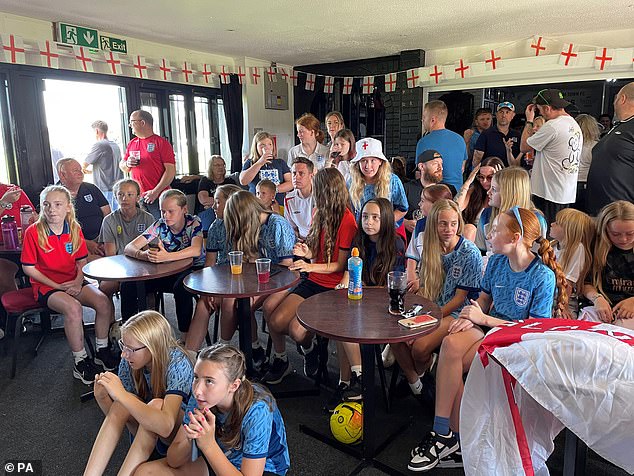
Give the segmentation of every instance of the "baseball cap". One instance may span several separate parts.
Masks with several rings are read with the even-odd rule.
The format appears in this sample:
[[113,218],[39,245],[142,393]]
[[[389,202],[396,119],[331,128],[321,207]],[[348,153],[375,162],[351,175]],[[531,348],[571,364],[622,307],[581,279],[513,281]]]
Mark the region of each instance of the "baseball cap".
[[435,159],[442,159],[442,155],[437,151],[432,149],[428,149],[419,154],[416,161],[416,164],[425,163]]
[[498,104],[496,110],[499,111],[503,108],[507,108],[514,112],[515,112],[515,108],[514,104],[508,101],[505,101]]
[[533,104],[542,105],[547,105],[552,106],[558,108],[563,108],[571,104],[570,102],[565,100],[561,91],[556,89],[544,89],[539,91],[532,101]]
[[356,156],[349,162],[355,163],[366,157],[375,157],[387,162],[388,161],[384,154],[383,154],[381,141],[373,138],[366,138],[356,142]]

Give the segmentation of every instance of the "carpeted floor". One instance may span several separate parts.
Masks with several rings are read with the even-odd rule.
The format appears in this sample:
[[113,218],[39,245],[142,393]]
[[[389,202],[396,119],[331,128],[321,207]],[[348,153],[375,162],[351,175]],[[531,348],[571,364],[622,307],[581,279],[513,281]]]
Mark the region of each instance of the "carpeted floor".
[[[43,475],[81,475],[103,417],[94,400],[80,403],[80,395],[90,389],[72,377],[71,355],[62,332],[57,332],[47,338],[38,355],[34,356],[32,351],[37,335],[36,330],[23,338],[18,363],[18,374],[14,380],[9,379],[9,355],[1,354],[0,363],[0,463],[13,459],[33,459],[42,461]],[[278,403],[286,424],[291,460],[290,475],[343,475],[351,473],[358,464],[358,460],[300,431],[300,424],[328,433],[328,418],[321,410],[330,393],[323,387],[319,396],[279,398]],[[392,438],[376,459],[405,474],[409,473],[407,467],[409,451],[431,427],[432,415],[428,408],[424,408],[411,396],[396,398],[391,412],[387,414],[377,386],[377,428],[380,428],[378,439]],[[300,358],[289,344],[291,362],[296,371],[274,390],[281,391],[313,388],[312,382],[303,377]],[[618,476],[627,474],[590,452],[586,474]],[[563,437],[556,439],[556,449],[548,463],[552,475],[562,474],[563,460]],[[115,475],[128,447],[128,436],[123,435],[106,473]],[[337,382],[334,346],[332,342],[330,347],[329,372],[333,382]],[[464,474],[460,469],[435,469],[430,474],[449,476]],[[174,316],[173,299],[166,294],[166,315]],[[387,474],[374,468],[364,468],[357,474],[368,475]],[[389,436],[392,431],[406,425],[394,438]],[[6,337],[0,343],[3,348],[7,341]]]

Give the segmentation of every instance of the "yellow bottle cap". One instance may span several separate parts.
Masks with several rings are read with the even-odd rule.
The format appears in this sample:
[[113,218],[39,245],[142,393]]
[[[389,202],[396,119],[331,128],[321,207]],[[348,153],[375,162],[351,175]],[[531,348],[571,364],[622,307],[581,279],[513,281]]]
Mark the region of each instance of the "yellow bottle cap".
[[359,252],[358,248],[354,247],[352,250],[351,254],[353,257],[357,257],[359,256]]

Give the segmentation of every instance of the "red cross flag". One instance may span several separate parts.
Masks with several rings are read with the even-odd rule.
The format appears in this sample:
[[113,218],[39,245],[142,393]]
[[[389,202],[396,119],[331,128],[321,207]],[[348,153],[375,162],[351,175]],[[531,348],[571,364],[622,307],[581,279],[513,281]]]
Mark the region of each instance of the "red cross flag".
[[238,66],[237,74],[238,78],[240,84],[244,84],[244,78],[246,75],[245,71],[244,73],[244,69],[242,66]]
[[207,64],[202,64],[202,66],[200,69],[200,73],[203,77],[203,80],[205,84],[210,84],[212,81],[212,77],[214,73],[213,73],[211,65]]
[[2,46],[2,50],[4,54],[4,61],[16,64],[26,64],[26,59],[25,50],[22,37],[11,34],[1,34]]
[[407,86],[409,88],[413,88],[419,85],[420,72],[420,68],[418,68],[408,69],[406,74]]
[[368,95],[373,93],[374,89],[374,76],[365,76],[363,77],[362,88],[362,94],[366,94]]
[[543,52],[546,50],[545,44],[545,40],[540,36],[535,36],[530,40],[529,41],[530,45],[529,46],[531,50],[531,54],[534,54],[534,56],[538,56]]
[[330,76],[326,76],[325,78],[324,85],[324,93],[330,94],[333,93],[334,83],[334,77]]
[[250,77],[251,81],[252,82],[250,83],[255,85],[259,84],[259,80],[261,77],[261,75],[258,67],[252,67],[250,68],[251,72]]
[[353,85],[353,79],[355,78],[349,77],[344,77],[343,92],[343,94],[347,95],[351,94],[351,90]]
[[180,70],[183,76],[184,81],[187,83],[193,82],[193,76],[194,72],[191,63],[184,61],[183,64],[182,68]]
[[560,52],[560,57],[559,55],[558,63],[564,66],[575,66],[577,62],[578,56],[578,49],[574,44],[570,43],[568,44],[564,44]]
[[595,55],[594,68],[602,71],[609,68],[615,56],[615,50],[608,48],[603,48],[596,50]]
[[220,78],[222,84],[229,84],[230,82],[230,73],[225,65],[221,65],[220,67],[220,71],[218,74]]
[[495,50],[491,49],[486,56],[485,62],[485,66],[486,70],[491,71],[495,71],[501,67],[501,56],[496,55]]
[[136,78],[145,79],[148,77],[147,69],[148,70],[147,64],[144,56],[136,55],[133,60],[133,66]]
[[288,82],[289,76],[289,75],[285,68],[282,68],[278,67],[277,70],[278,72],[281,76],[283,81]]
[[437,65],[434,65],[430,70],[429,75],[431,83],[432,82],[437,85],[441,82],[443,73],[442,68]]
[[39,41],[38,45],[40,57],[40,62],[43,67],[58,69],[59,67],[59,55],[57,45],[56,43],[48,40],[44,41]]
[[104,54],[105,61],[108,66],[108,72],[114,75],[118,75],[122,74],[122,69],[118,54],[110,51],[102,53]]
[[385,91],[388,92],[394,92],[396,88],[397,77],[397,73],[389,73],[385,75]]
[[162,58],[160,64],[159,63],[160,77],[165,81],[171,81],[172,79],[172,69],[169,60]]
[[469,64],[463,61],[465,60],[461,59],[454,64],[455,78],[458,79],[458,78],[463,79],[467,78],[471,76],[471,68]]
[[73,48],[76,65],[79,70],[86,72],[94,72],[93,61],[89,54],[88,49],[80,46],[74,46]]
[[311,73],[306,73],[305,89],[307,90],[314,91],[315,85],[316,75]]
[[274,67],[271,66],[266,69],[266,73],[270,82],[277,82],[277,77],[276,72]]
[[289,79],[291,79],[293,83],[293,86],[297,86],[298,84],[298,76],[296,72],[291,68],[289,72]]

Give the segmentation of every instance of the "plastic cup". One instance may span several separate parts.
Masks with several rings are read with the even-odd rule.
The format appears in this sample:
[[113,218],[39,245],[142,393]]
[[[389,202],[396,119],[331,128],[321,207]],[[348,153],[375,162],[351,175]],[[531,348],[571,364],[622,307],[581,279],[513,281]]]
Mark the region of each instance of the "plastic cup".
[[229,260],[231,268],[231,274],[237,275],[242,273],[243,253],[242,251],[232,251],[228,253],[229,257]]
[[269,282],[270,277],[270,273],[271,259],[267,258],[257,258],[256,261],[256,270],[259,283],[263,284]]
[[137,166],[139,165],[140,161],[140,150],[135,150],[129,152],[130,165]]
[[407,288],[407,277],[405,272],[389,272],[387,279],[387,286],[390,299],[389,309],[389,313],[395,315],[401,315],[405,308],[404,301]]

